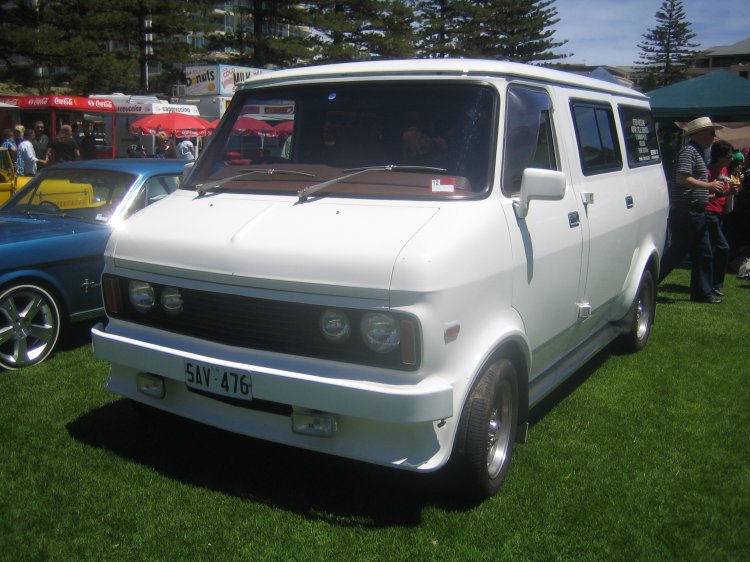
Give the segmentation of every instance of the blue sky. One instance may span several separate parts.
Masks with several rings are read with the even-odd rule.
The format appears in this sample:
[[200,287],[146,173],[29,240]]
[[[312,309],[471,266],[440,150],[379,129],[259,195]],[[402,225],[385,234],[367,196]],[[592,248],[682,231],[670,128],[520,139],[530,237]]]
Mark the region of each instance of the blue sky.
[[[559,41],[567,39],[568,43],[555,51],[574,55],[560,62],[575,64],[621,66],[630,66],[638,59],[639,51],[637,44],[642,41],[642,35],[657,25],[655,14],[662,4],[662,0],[555,0],[553,5],[557,10],[560,21],[552,29],[556,30],[553,39]],[[692,30],[696,35],[692,42],[699,43],[701,49],[732,44],[750,37],[750,13],[740,0],[682,0],[682,6]]]

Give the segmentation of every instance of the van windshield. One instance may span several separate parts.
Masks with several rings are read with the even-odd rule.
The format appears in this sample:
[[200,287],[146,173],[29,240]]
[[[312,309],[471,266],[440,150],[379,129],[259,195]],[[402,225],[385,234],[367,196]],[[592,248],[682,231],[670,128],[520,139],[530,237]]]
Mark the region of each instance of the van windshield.
[[184,188],[197,190],[202,194],[220,191],[260,192],[299,196],[301,200],[322,196],[409,198],[460,198],[474,196],[488,189],[495,149],[495,128],[498,101],[495,90],[483,84],[428,81],[412,82],[348,82],[256,89],[238,93]]

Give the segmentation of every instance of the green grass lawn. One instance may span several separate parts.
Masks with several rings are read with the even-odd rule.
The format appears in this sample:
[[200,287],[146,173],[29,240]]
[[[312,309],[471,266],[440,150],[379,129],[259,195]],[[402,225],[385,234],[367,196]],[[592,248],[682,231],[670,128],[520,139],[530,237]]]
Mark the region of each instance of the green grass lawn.
[[677,269],[661,287],[656,322],[647,349],[635,355],[619,355],[613,347],[600,355],[535,410],[528,444],[518,445],[506,484],[497,496],[477,506],[464,506],[442,491],[440,479],[380,468],[233,435],[179,419],[167,419],[157,426],[136,414],[128,403],[102,390],[108,365],[92,357],[85,329],[72,336],[55,356],[38,367],[0,374],[0,561],[50,560],[556,560],[750,560],[750,323],[750,283],[729,278],[724,305],[691,304],[687,290],[688,272]]

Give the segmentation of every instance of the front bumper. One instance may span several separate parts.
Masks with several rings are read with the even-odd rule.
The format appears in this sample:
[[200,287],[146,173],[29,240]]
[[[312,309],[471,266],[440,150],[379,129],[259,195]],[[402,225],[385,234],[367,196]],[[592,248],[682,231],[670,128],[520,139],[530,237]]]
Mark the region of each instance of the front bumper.
[[[133,337],[108,333],[100,323],[92,329],[93,350],[97,357],[110,361],[111,367],[106,386],[112,392],[203,423],[245,435],[379,464],[415,470],[433,470],[444,464],[448,457],[453,411],[453,388],[445,383],[423,381],[419,384],[405,385],[386,384],[340,377],[326,377],[261,365],[234,357],[230,360],[211,355],[211,348],[196,346],[188,339],[178,347],[172,340],[161,346]],[[293,411],[311,411],[324,412],[335,416],[338,430],[329,438],[292,433],[290,416],[233,405],[189,391],[184,381],[184,360],[199,361],[251,372],[253,400],[290,406]],[[139,393],[136,387],[137,374],[148,372],[165,378],[165,395],[162,400]]]

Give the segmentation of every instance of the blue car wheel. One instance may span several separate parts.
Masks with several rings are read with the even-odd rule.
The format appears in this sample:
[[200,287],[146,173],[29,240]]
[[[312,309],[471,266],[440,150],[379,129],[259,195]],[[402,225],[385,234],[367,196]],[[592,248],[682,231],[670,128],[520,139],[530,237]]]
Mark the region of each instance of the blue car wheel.
[[4,288],[0,294],[0,366],[8,370],[12,370],[30,366],[41,362],[46,359],[53,350],[59,338],[61,320],[59,307],[53,296],[42,287],[31,284],[23,284]]

